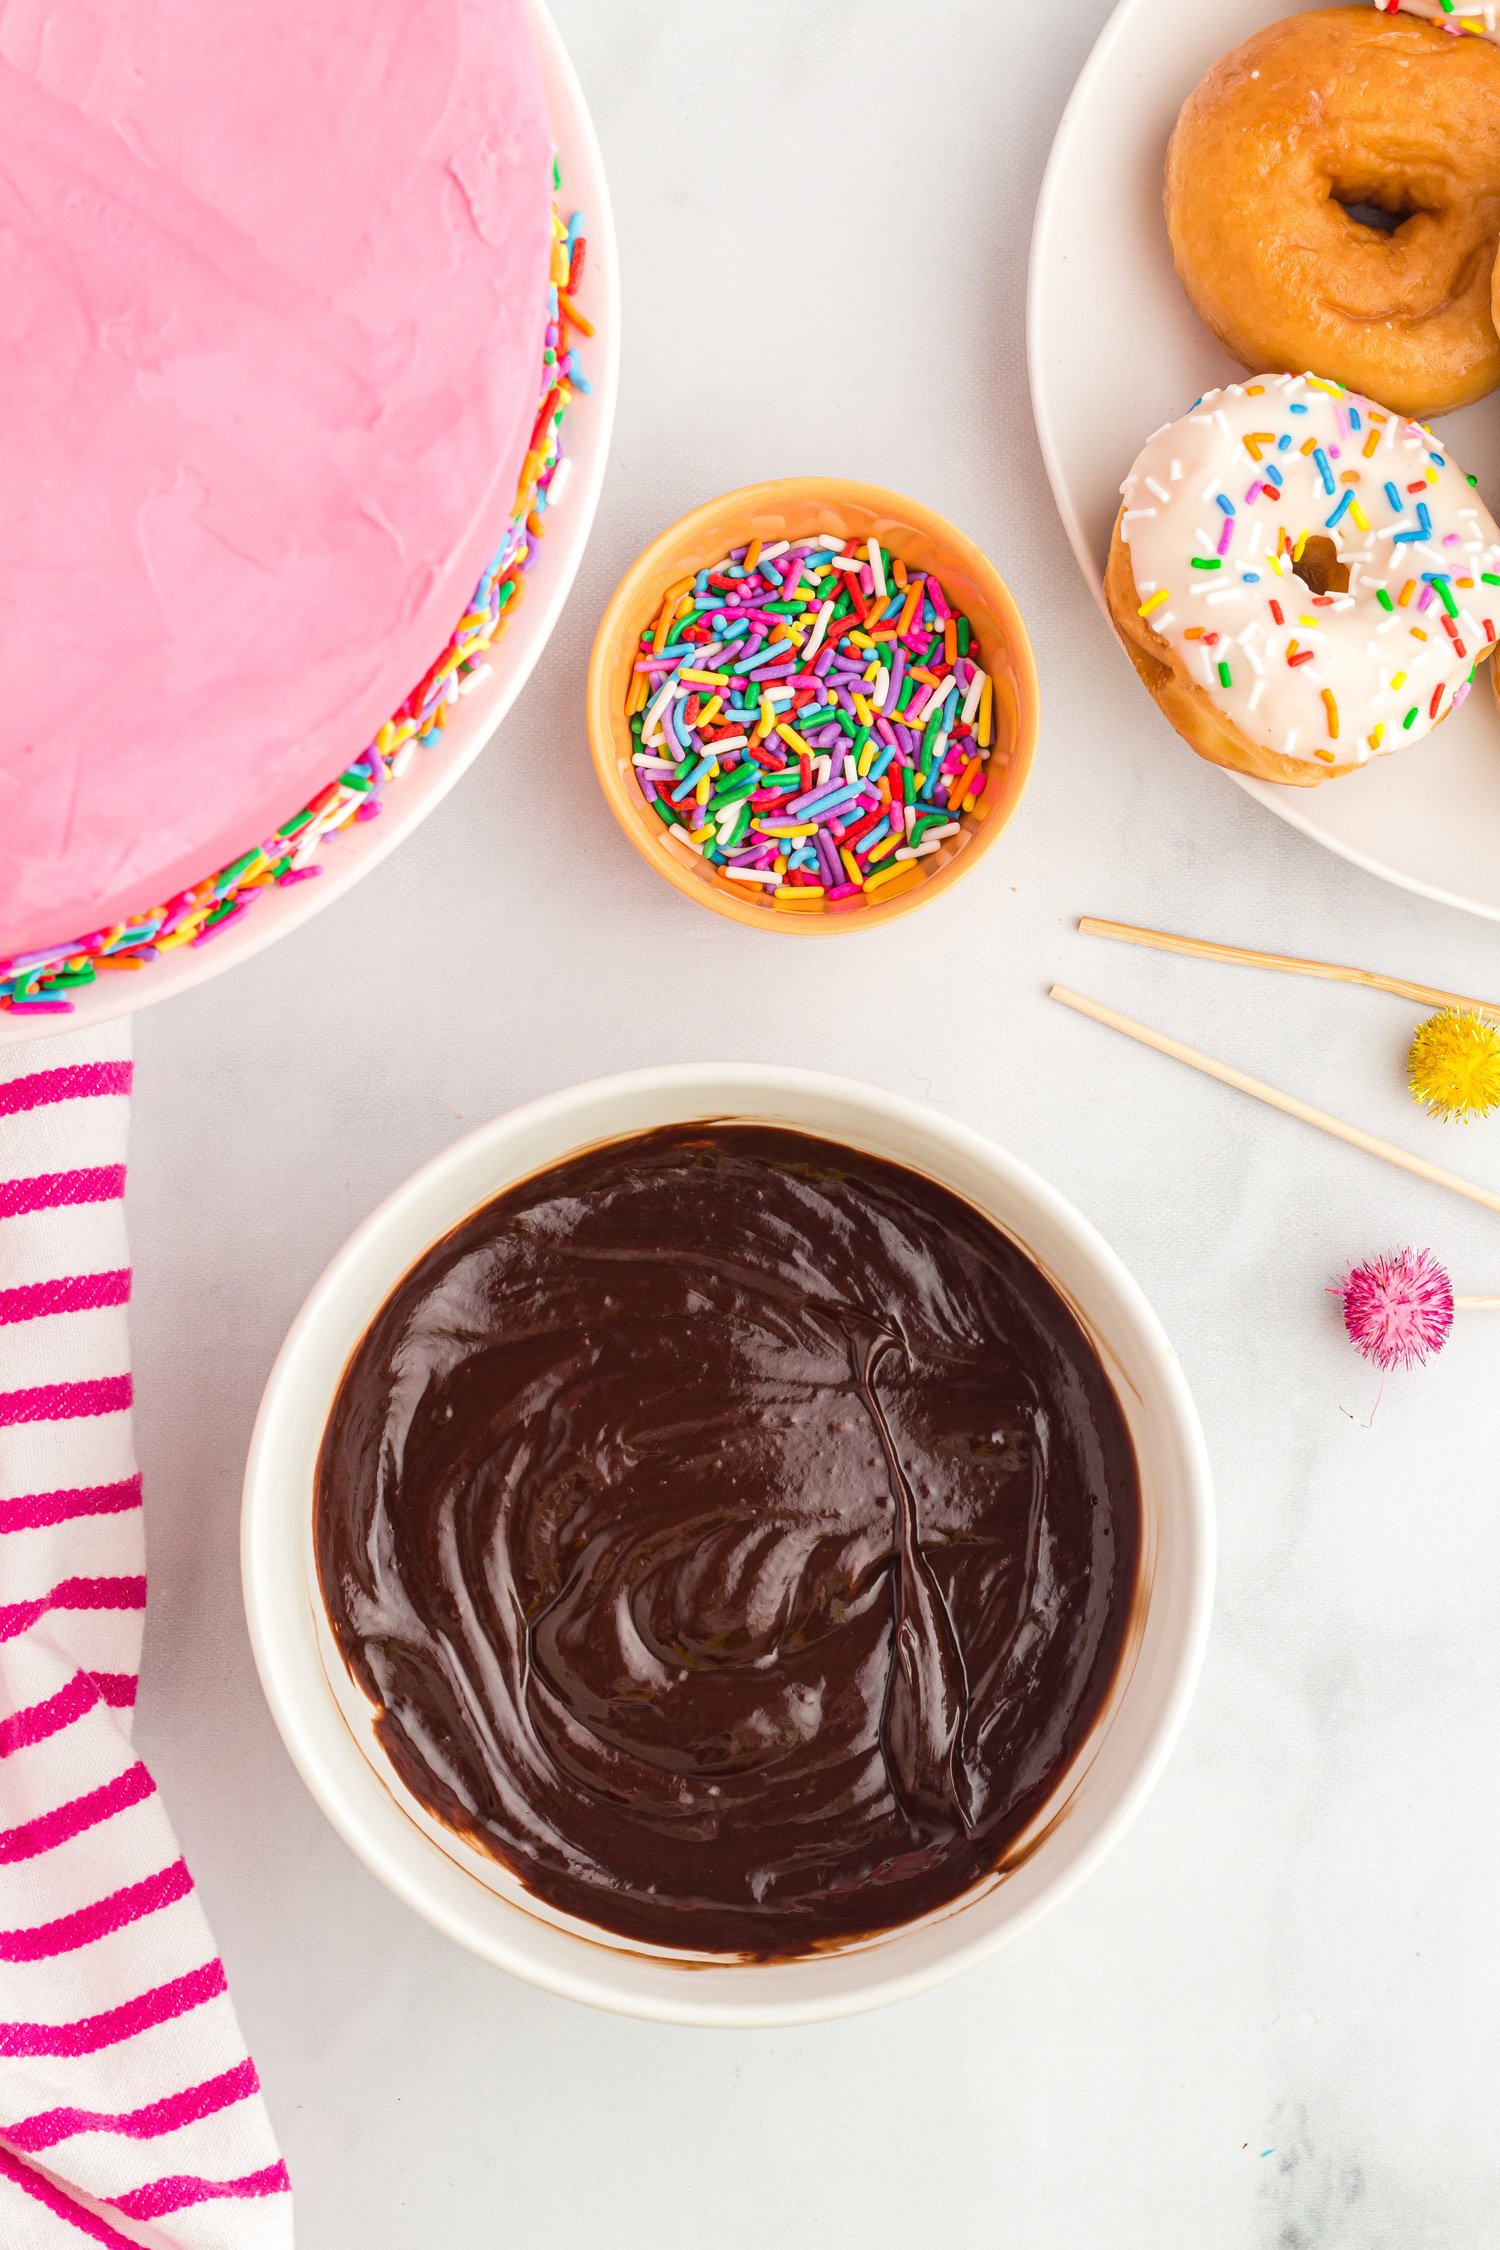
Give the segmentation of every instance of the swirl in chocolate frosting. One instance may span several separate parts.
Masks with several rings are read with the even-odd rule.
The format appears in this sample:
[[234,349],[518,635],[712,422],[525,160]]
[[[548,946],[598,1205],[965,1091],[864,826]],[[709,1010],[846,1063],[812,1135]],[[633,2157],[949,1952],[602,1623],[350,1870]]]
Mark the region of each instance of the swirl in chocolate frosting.
[[915,1918],[992,1871],[1071,1762],[1107,1694],[1119,1657],[1138,1570],[1141,1498],[1119,1402],[1075,1317],[1036,1266],[973,1207],[920,1175],[836,1144],[774,1127],[708,1124],[663,1130],[579,1155],[505,1192],[430,1250],[393,1291],[355,1352],[332,1409],[317,1470],[317,1555],[328,1616],[398,1774],[422,1804],[507,1864],[543,1900],[610,1931],[672,1947],[780,1958]]

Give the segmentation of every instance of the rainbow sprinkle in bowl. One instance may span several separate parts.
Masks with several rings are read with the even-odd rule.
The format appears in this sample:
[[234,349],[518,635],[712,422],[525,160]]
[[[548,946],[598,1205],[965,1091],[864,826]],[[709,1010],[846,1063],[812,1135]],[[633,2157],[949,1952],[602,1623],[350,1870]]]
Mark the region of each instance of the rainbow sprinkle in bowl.
[[762,927],[827,934],[907,912],[959,878],[1004,828],[1023,792],[1036,747],[1040,699],[1029,637],[1012,596],[986,556],[955,527],[911,499],[855,481],[793,478],[743,489],[700,507],[669,528],[633,563],[604,613],[591,660],[587,709],[594,763],[612,811],[636,847],[679,891],[729,918]]

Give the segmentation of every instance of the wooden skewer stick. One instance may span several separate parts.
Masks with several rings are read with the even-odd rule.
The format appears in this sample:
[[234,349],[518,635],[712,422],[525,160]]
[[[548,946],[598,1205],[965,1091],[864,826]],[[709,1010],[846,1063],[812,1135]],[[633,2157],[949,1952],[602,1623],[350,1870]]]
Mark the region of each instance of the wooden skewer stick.
[[1053,985],[1049,996],[1070,1008],[1370,1154],[1377,1156],[1432,1184],[1438,1185],[1500,1214],[1500,1193],[1463,1179],[1361,1129],[1308,1104],[1067,987]]
[[1464,1310],[1475,1309],[1500,1309],[1500,1296],[1455,1296],[1453,1302],[1456,1309]]
[[1350,966],[1322,962],[1204,941],[1141,927],[1086,916],[1079,919],[1078,928],[1084,934],[1116,939],[1155,949],[1287,973],[1354,984],[1392,994],[1434,1008],[1450,1007],[1475,1012],[1500,1021],[1500,1002],[1488,1001]]

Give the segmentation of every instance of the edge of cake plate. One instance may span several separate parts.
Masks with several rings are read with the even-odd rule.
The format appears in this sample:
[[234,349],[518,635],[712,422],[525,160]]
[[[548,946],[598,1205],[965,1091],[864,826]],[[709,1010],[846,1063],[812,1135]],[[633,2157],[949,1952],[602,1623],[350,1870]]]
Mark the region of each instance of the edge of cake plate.
[[440,743],[421,749],[407,772],[387,792],[380,820],[353,824],[331,839],[319,879],[266,892],[240,921],[205,945],[182,947],[129,974],[107,975],[77,993],[71,1014],[16,1016],[0,1010],[0,1047],[78,1031],[181,993],[247,960],[339,899],[401,844],[446,795],[488,744],[530,676],[560,616],[577,573],[597,509],[612,431],[618,385],[619,269],[615,227],[599,144],[577,75],[544,0],[529,0],[566,199],[586,215],[589,255],[586,309],[597,333],[585,345],[591,392],[574,395],[564,428],[564,454],[572,463],[568,488],[548,526],[527,576],[526,598],[489,654],[490,676],[459,703]]

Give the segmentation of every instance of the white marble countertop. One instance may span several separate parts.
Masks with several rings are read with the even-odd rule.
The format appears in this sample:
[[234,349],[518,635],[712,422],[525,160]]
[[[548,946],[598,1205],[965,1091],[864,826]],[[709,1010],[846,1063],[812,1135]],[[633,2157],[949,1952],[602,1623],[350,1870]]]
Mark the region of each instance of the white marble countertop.
[[[154,1591],[139,1728],[208,1904],[298,2189],[301,2250],[545,2244],[564,2250],[898,2250],[1485,2250],[1500,2243],[1500,2010],[1496,1406],[1500,1321],[1462,1316],[1442,1361],[1392,1385],[1372,1431],[1340,1414],[1374,1395],[1322,1286],[1344,1260],[1407,1240],[1435,1245],[1468,1290],[1500,1290],[1500,1223],[1064,1014],[1043,996],[1057,975],[1458,1168],[1500,1183],[1500,1122],[1445,1134],[1412,1110],[1400,1070],[1412,1013],[1396,1001],[1103,947],[1070,927],[1090,911],[1500,991],[1500,930],[1385,888],[1300,839],[1181,747],[1144,697],[1076,576],[1037,460],[1024,372],[1024,278],[1031,214],[1054,124],[1108,0],[863,1],[555,0],[598,123],[618,205],[627,314],[619,430],[600,520],[566,619],[498,743],[402,854],[279,949],[140,1022],[131,1194],[139,1414]],[[294,1774],[260,1698],[240,1613],[238,1483],[257,1398],[286,1325],[327,1257],[379,1196],[468,1126],[526,1097],[618,1066],[717,1057],[823,1065],[918,1095],[992,1133],[1071,1195],[1132,1265],[1176,1341],[1199,1399],[1218,1476],[1222,1562],[1215,1635],[1187,1735],[1140,1822],[1087,1888],[1002,1958],[925,1999],[869,2019],[789,2034],[690,2034],[614,2020],[550,1999],[468,1959],[401,1908],[334,1837]],[[953,516],[996,556],[1034,627],[1047,709],[1034,783],[1015,825],[972,878],[918,919],[832,946],[785,943],[719,923],[678,899],[622,842],[593,783],[582,726],[583,667],[602,602],[635,548],[685,506],[750,478],[818,469],[904,486]]]

